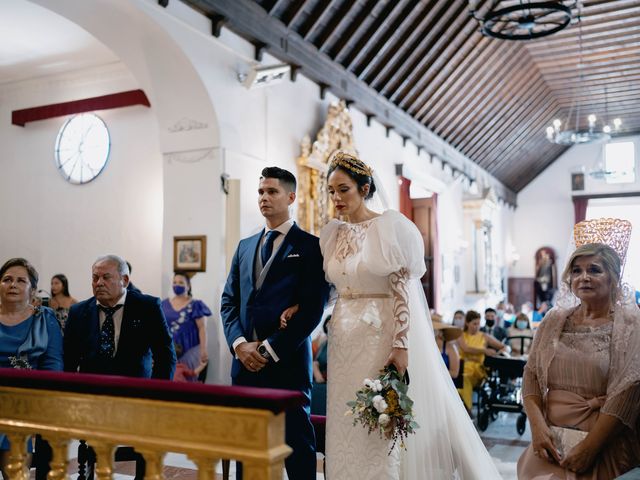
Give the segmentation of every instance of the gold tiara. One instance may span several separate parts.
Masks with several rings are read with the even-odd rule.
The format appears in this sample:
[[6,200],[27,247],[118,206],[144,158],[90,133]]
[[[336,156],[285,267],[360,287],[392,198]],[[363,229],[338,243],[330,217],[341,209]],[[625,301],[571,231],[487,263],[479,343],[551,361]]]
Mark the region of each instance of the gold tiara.
[[337,151],[334,155],[330,163],[330,169],[334,169],[338,166],[342,167],[357,174],[372,177],[373,172],[372,169],[363,162],[354,156],[342,151]]
[[627,251],[631,237],[632,225],[629,221],[625,220],[610,218],[599,218],[597,219],[584,221],[577,223],[574,227],[574,240],[577,248],[585,244],[598,243],[605,244],[615,250],[619,257],[622,265],[624,265]]

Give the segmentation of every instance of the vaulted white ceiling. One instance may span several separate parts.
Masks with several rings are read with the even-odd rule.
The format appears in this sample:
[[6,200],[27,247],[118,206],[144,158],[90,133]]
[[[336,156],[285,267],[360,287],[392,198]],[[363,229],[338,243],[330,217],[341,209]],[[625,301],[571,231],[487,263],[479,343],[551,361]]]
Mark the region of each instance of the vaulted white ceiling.
[[25,0],[1,0],[0,5],[0,85],[8,83],[101,65],[118,62],[118,57],[90,34],[72,22],[44,8]]

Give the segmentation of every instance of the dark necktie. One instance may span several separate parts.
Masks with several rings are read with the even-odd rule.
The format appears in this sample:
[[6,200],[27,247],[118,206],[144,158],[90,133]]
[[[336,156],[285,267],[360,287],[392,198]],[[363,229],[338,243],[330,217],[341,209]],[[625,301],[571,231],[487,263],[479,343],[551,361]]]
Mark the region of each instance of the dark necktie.
[[280,233],[280,232],[276,230],[272,230],[266,233],[266,238],[261,248],[261,256],[262,266],[265,267],[270,258],[272,254],[273,250],[273,246],[275,239]]
[[106,307],[98,304],[98,308],[105,313],[105,319],[101,328],[99,340],[99,353],[102,357],[109,358],[113,358],[115,351],[115,330],[113,318],[114,313],[124,305],[120,304],[113,307]]

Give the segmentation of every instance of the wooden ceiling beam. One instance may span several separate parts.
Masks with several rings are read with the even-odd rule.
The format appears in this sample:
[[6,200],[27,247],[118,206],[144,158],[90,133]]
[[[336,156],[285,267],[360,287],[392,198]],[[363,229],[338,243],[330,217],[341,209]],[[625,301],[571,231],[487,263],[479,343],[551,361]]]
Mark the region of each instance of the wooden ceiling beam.
[[[398,96],[404,87],[409,83],[416,68],[419,68],[420,62],[426,58],[429,53],[441,37],[445,36],[448,28],[450,28],[456,18],[456,11],[445,5],[443,8],[443,14],[434,16],[431,27],[421,43],[420,48],[410,53],[407,62],[402,65],[400,69],[396,72],[391,73],[383,83],[380,91],[388,98],[397,104]],[[458,12],[462,6],[457,2]]]
[[415,91],[412,98],[408,100],[407,111],[418,118],[418,112],[422,112],[425,105],[437,90],[445,83],[451,81],[450,78],[454,75],[459,75],[466,64],[470,64],[476,56],[481,55],[484,50],[492,43],[488,38],[479,34],[475,28],[464,39],[462,43],[458,44],[453,43],[455,46],[452,56],[445,62],[435,64],[436,67],[425,80],[420,82],[414,87]]
[[329,20],[325,26],[321,28],[316,38],[313,38],[310,31],[307,39],[317,47],[319,51],[324,51],[327,41],[334,33],[340,24],[344,22],[349,17],[351,9],[353,8],[353,3],[349,0],[344,0],[335,14],[330,16]]
[[414,59],[407,69],[403,78],[389,89],[389,98],[397,104],[401,105],[401,108],[405,108],[407,96],[413,92],[412,88],[420,81],[422,73],[426,72],[437,56],[445,49],[448,44],[449,34],[456,38],[463,29],[465,25],[470,23],[471,19],[461,15],[465,10],[461,4],[458,4],[458,9],[452,11],[451,16],[441,18],[442,22],[437,25],[435,30],[435,34],[425,47],[424,54],[420,54],[414,55]]
[[[627,36],[623,42],[619,38],[614,42],[607,42],[589,49],[583,49],[582,54],[583,59],[599,58],[606,56],[614,56],[631,52],[640,52],[640,31],[637,35]],[[562,62],[567,63],[571,63],[575,59],[579,59],[580,53],[579,48],[571,51],[564,50],[552,52],[546,51],[543,53],[529,51],[532,56],[540,67],[551,66]]]
[[347,46],[356,33],[360,30],[365,22],[375,9],[377,3],[376,0],[366,0],[366,2],[362,5],[360,10],[355,17],[342,33],[338,36],[338,40],[327,52],[330,58],[335,59],[340,56],[343,51]]
[[462,151],[474,152],[474,159],[478,158],[496,144],[508,136],[512,131],[515,125],[519,124],[522,120],[552,102],[553,98],[540,76],[534,76],[528,90],[533,94],[525,101],[517,100],[506,102],[495,115],[489,116],[482,122],[478,122],[460,144],[455,145]]
[[310,33],[322,20],[325,15],[333,6],[336,0],[327,1],[323,0],[316,4],[300,27],[294,30],[302,37],[306,39]]
[[403,50],[403,54],[396,61],[392,68],[385,69],[384,74],[377,75],[370,84],[384,95],[386,96],[387,87],[394,78],[401,75],[405,75],[411,60],[417,52],[424,53],[425,45],[427,45],[433,34],[433,31],[440,18],[446,15],[447,8],[447,2],[442,0],[437,0],[434,6],[429,10],[420,35],[414,38],[411,46]]
[[546,80],[550,85],[555,83],[562,85],[567,84],[570,82],[576,82],[587,81],[592,78],[598,78],[603,79],[614,78],[618,75],[633,73],[640,71],[640,63],[635,67],[631,67],[627,65],[618,65],[600,68],[594,68],[581,72],[581,79],[577,72],[566,72],[555,74],[543,74]]
[[532,74],[526,69],[520,69],[507,87],[499,95],[495,95],[484,103],[479,104],[465,119],[456,124],[456,128],[445,133],[448,141],[457,148],[462,149],[467,145],[467,141],[473,141],[479,129],[501,119],[508,113],[513,112],[518,115],[517,109],[522,108],[527,104],[518,97],[518,92],[527,92],[527,99],[537,98],[540,92],[535,90],[536,84],[539,89],[546,86],[542,80],[539,72]]
[[431,94],[427,100],[418,111],[414,112],[414,116],[423,122],[430,125],[433,118],[437,115],[441,108],[445,107],[449,99],[451,92],[456,92],[462,90],[471,84],[471,79],[476,78],[479,72],[485,71],[484,66],[490,69],[501,60],[499,58],[506,58],[504,52],[514,52],[518,51],[520,47],[514,42],[491,42],[489,39],[489,43],[473,58],[463,66],[450,74],[446,80],[435,90]]
[[[585,70],[612,60],[618,61],[621,60],[626,60],[630,63],[637,63],[640,53],[640,43],[637,43],[632,46],[627,46],[620,48],[590,54],[585,52],[582,56],[582,65]],[[580,56],[571,57],[557,58],[553,60],[546,60],[542,61],[538,58],[534,59],[539,69],[550,72],[568,69],[576,69],[580,61]]]
[[492,160],[488,163],[486,168],[491,172],[496,171],[500,171],[499,166],[508,161],[516,156],[516,152],[520,151],[532,138],[540,135],[545,136],[544,129],[550,116],[550,112],[557,110],[557,106],[551,102],[546,108],[538,111],[524,122],[518,126],[514,133],[497,145],[491,155]]
[[[457,127],[464,117],[469,114],[471,109],[479,104],[486,109],[486,103],[491,97],[501,97],[501,88],[505,87],[507,82],[513,81],[511,76],[514,72],[518,72],[526,67],[531,73],[535,72],[535,67],[532,67],[532,63],[528,55],[520,55],[516,54],[506,54],[501,63],[494,70],[487,69],[471,78],[468,87],[460,91],[451,91],[449,97],[447,107],[441,110],[430,122],[439,126],[433,130],[439,135],[445,137],[452,127]],[[514,52],[518,52],[522,48],[518,45],[514,45]]]
[[558,110],[551,93],[547,91],[543,96],[536,99],[532,99],[523,112],[519,117],[520,122],[498,122],[493,131],[486,132],[484,137],[479,136],[476,142],[463,151],[468,151],[474,160],[488,164],[497,157],[498,153],[512,143],[517,138],[527,131],[528,127],[542,114]]
[[387,25],[389,22],[393,23],[393,18],[398,16],[398,12],[403,2],[389,2],[384,7],[369,24],[364,32],[356,42],[354,46],[347,51],[343,57],[334,58],[345,67],[348,71],[352,71],[353,64],[364,54],[368,48],[379,35],[381,29],[388,29]]
[[[441,139],[405,112],[377,93],[370,87],[325,55],[320,53],[314,46],[297,35],[291,35],[290,31],[278,20],[268,15],[266,11],[255,2],[248,0],[184,0],[190,5],[208,14],[220,14],[228,19],[228,28],[241,35],[263,43],[271,54],[283,62],[298,65],[306,77],[315,82],[325,84],[339,98],[351,99],[361,111],[368,115],[375,115],[380,123],[393,126],[395,132],[418,146],[422,146],[433,155],[446,155],[448,163],[458,170],[467,171],[475,166],[469,159],[458,153]],[[513,204],[517,203],[515,193],[499,182],[487,176],[488,186],[493,186],[497,194]]]
[[430,85],[442,80],[445,75],[444,71],[449,69],[453,72],[468,56],[482,37],[477,33],[477,25],[474,24],[475,20],[471,18],[472,22],[467,22],[461,26],[461,30],[456,31],[455,38],[451,41],[443,41],[440,45],[441,51],[432,57],[432,60],[425,62],[419,72],[413,74],[417,79],[410,88],[404,95],[403,103],[405,110],[411,112],[418,108],[422,99],[424,98],[425,89]]
[[299,16],[301,14],[306,3],[306,0],[294,0],[284,12],[280,19],[284,24],[288,27],[295,23]]
[[385,28],[383,33],[378,38],[373,46],[366,52],[362,52],[359,58],[349,63],[348,67],[357,77],[361,78],[362,73],[366,69],[368,65],[371,65],[374,59],[391,46],[393,39],[399,37],[406,28],[411,19],[415,16],[416,8],[419,4],[419,0],[409,0],[402,10],[394,19],[389,26]]
[[548,67],[539,69],[548,78],[560,77],[564,78],[569,77],[578,78],[582,75],[592,72],[604,71],[614,69],[623,69],[628,66],[636,66],[639,64],[638,59],[640,55],[636,53],[630,53],[629,55],[613,57],[596,61],[584,63],[581,70],[574,64],[562,64],[552,68]]
[[430,4],[423,8],[419,15],[417,15],[403,33],[387,51],[387,53],[381,57],[374,58],[372,64],[368,65],[358,77],[370,85],[377,89],[379,88],[378,82],[388,71],[393,70],[398,66],[402,64],[402,57],[410,55],[410,52],[416,49],[425,34],[428,27],[428,23],[434,14],[433,11],[433,5],[439,0],[431,0]]

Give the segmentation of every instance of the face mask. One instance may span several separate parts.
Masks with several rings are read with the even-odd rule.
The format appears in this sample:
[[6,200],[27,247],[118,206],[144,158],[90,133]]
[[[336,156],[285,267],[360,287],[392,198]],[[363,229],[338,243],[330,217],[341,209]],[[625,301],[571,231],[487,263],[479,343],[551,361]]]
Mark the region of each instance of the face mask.
[[181,295],[185,293],[186,289],[186,287],[182,285],[173,285],[173,290],[176,295]]
[[464,327],[464,319],[455,319],[454,317],[453,322],[453,324],[455,327],[462,328]]
[[510,322],[514,317],[514,315],[512,314],[505,313],[503,318],[506,322]]
[[528,322],[526,321],[516,321],[516,328],[521,329],[523,330],[527,328]]
[[499,318],[503,318],[505,312],[504,311],[499,309],[496,313]]
[[494,326],[495,322],[495,320],[486,320],[486,326],[490,328]]

